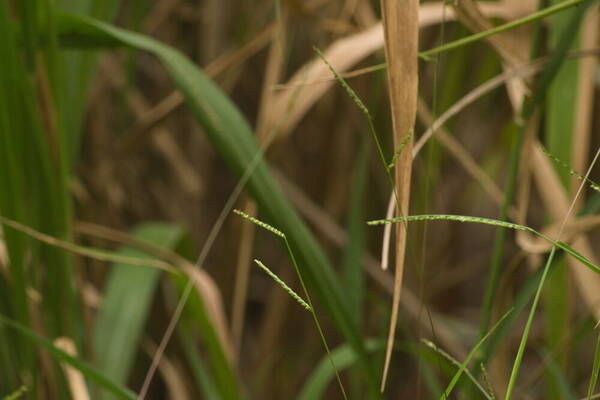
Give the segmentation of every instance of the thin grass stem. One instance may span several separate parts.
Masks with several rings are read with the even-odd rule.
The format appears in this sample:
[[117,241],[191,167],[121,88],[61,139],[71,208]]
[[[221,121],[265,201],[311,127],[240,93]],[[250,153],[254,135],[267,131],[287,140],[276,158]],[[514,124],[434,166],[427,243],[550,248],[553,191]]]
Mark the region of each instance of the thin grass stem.
[[538,285],[534,299],[520,343],[510,376],[505,397],[504,400],[510,400],[514,389],[524,353],[531,328],[541,293],[546,277],[555,255],[557,247],[553,246],[546,262],[541,279]]
[[592,399],[592,395],[597,385],[598,378],[600,371],[600,334],[599,332],[596,345],[595,354],[593,365],[592,374],[588,388],[587,400]]
[[252,223],[269,231],[282,239],[299,280],[307,300],[305,301],[283,282],[282,280],[259,261],[254,261],[281,286],[297,301],[312,314],[314,322],[328,357],[335,372],[337,381],[344,399],[348,400],[348,398],[340,377],[339,372],[336,366],[322,328],[318,318],[306,285],[288,239],[284,233],[268,224],[256,218],[250,216],[238,210],[234,210],[235,213]]
[[419,53],[420,57],[425,60],[430,60],[430,56],[449,51],[463,46],[486,38],[498,34],[541,19],[548,16],[583,3],[590,0],[568,0],[536,12],[524,17],[479,33],[475,34],[469,36],[429,50]]
[[457,215],[445,214],[428,214],[424,215],[416,215],[399,217],[388,219],[373,220],[366,223],[369,225],[379,225],[391,223],[436,220],[443,220],[483,224],[523,231],[527,231],[538,236],[564,251],[576,259],[596,273],[600,274],[600,266],[595,264],[563,241],[556,241],[536,230],[530,227],[505,221],[487,218],[479,217]]
[[[460,369],[461,364],[458,360],[431,341],[424,339],[420,341],[433,350],[437,353],[445,358],[451,363],[455,366]],[[469,370],[469,369],[465,367],[464,372],[467,376],[488,400],[492,400],[492,398],[488,392],[486,391]]]

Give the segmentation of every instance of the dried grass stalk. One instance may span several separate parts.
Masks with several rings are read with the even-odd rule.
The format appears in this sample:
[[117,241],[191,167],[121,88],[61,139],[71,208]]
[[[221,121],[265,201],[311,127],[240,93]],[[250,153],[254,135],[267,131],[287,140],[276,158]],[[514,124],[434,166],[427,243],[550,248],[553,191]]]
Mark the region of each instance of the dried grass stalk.
[[[383,20],[388,86],[392,116],[394,147],[398,147],[407,133],[413,130],[416,118],[418,89],[418,59],[419,15],[419,2],[415,0],[406,0],[401,2],[392,0],[381,0],[381,7]],[[381,385],[382,393],[385,388],[393,347],[400,302],[404,265],[406,238],[406,224],[398,224],[396,234],[396,242],[395,277],[391,319],[390,323],[384,367]],[[396,215],[400,216],[407,215],[409,205],[412,162],[412,142],[412,135],[396,162],[394,175],[396,191],[398,201]]]

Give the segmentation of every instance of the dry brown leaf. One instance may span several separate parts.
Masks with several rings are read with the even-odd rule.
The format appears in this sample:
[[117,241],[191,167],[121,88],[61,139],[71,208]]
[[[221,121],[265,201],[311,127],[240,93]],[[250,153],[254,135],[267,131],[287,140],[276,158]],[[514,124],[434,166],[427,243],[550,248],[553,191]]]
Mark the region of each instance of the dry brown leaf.
[[[391,109],[394,147],[397,148],[407,135],[413,131],[416,117],[418,90],[418,49],[419,27],[419,0],[408,0],[400,3],[394,0],[381,0],[381,7],[383,20],[388,87]],[[392,354],[399,309],[403,277],[406,240],[407,235],[406,224],[397,224],[396,231],[396,249],[394,290],[390,323],[389,327],[386,354],[380,391],[385,391],[386,381]],[[410,139],[396,162],[394,174],[394,181],[397,205],[396,216],[408,215],[411,183],[413,135]]]
[[[331,72],[318,56],[316,57],[298,70],[285,85],[288,89],[278,92],[268,123],[269,127],[276,126],[278,117],[286,114],[286,121],[277,129],[283,137],[291,132],[308,111],[335,83],[331,78]],[[383,47],[383,26],[379,23],[359,33],[338,40],[331,45],[323,52],[325,57],[339,74],[347,71],[359,62]],[[444,14],[444,6],[442,2],[421,4],[419,12],[419,26],[422,28],[440,23],[444,17],[448,20],[456,19],[455,13],[449,7]],[[495,3],[485,3],[481,8],[483,13],[488,16],[510,19],[520,16],[501,4]],[[310,88],[297,92],[296,87],[311,83]]]
[[[562,233],[561,240],[566,242],[570,241],[576,236],[582,235],[600,226],[600,215],[584,215],[576,218],[566,225],[565,225]],[[527,240],[525,241],[517,239],[517,242],[523,250],[529,253],[537,254],[546,253],[551,250],[552,244],[544,239],[534,236],[533,240]],[[559,223],[555,223],[539,230],[540,232],[548,237],[552,238],[556,237],[560,230],[561,224]]]
[[[73,400],[89,400],[90,398],[84,378],[81,372],[68,364],[61,362],[60,364],[64,371]],[[54,340],[55,346],[72,356],[77,356],[75,345],[71,339],[64,337],[60,337]]]
[[[550,161],[538,143],[534,148],[532,153],[533,161],[533,175],[538,190],[547,209],[552,217],[556,221],[561,221],[567,213],[569,206],[569,200],[557,174]],[[580,263],[569,256],[567,259],[576,282],[584,301],[593,313],[596,319],[600,319],[600,277],[593,271],[588,268],[582,267]],[[594,263],[598,264],[597,258],[593,251],[588,239],[585,235],[577,235],[571,244],[577,251]],[[569,224],[570,220],[565,223]]]
[[[172,362],[167,356],[163,355],[158,365],[158,369],[166,385],[169,399],[178,400],[187,400],[191,398],[185,383],[185,376],[177,365]],[[146,337],[143,340],[143,347],[151,359],[158,349],[156,345],[150,338]]]
[[[285,192],[302,215],[326,238],[338,247],[342,248],[347,245],[348,238],[347,234],[328,213],[310,199],[303,191],[277,170],[272,171]],[[432,311],[431,316],[436,321],[435,332],[436,340],[458,358],[463,359],[467,354],[467,348],[461,341],[455,330],[446,323],[447,318]],[[391,275],[380,268],[381,263],[367,251],[363,257],[362,261],[367,272],[375,282],[381,286],[389,295],[393,294],[394,281]],[[422,320],[422,303],[417,296],[408,288],[403,289],[401,305],[408,315],[422,325],[422,329],[426,330],[431,328],[429,321]]]
[[[587,163],[591,132],[591,124],[594,101],[596,72],[598,64],[598,57],[585,57],[579,61],[579,73],[576,102],[574,108],[575,115],[573,131],[572,168],[577,171],[583,171]],[[600,21],[600,16],[597,5],[591,7],[583,21],[581,29],[580,47],[584,49],[598,45],[598,36]],[[575,176],[571,181],[571,187],[573,191],[580,183]],[[583,203],[584,197],[578,201],[577,210]]]
[[233,349],[233,343],[231,339],[228,327],[221,294],[217,285],[207,272],[202,269],[194,268],[186,268],[186,272],[193,283],[196,290],[202,300],[208,316],[219,338],[224,350],[225,354],[230,362],[235,365],[236,358]]
[[39,241],[81,256],[101,261],[109,262],[124,263],[139,266],[156,268],[176,273],[180,272],[166,261],[120,255],[111,253],[98,249],[81,246],[71,242],[64,241],[33,229],[16,221],[0,216],[0,225],[6,225],[18,231]]
[[[523,64],[528,58],[529,51],[530,47],[529,40],[531,36],[529,33],[530,27],[520,27],[522,28],[512,30],[491,36],[485,39],[500,56],[503,60],[502,64],[504,69],[510,69]],[[485,16],[480,4],[474,0],[460,0],[453,3],[460,21],[472,31],[478,33],[495,27]],[[515,111],[520,110],[524,97],[528,90],[524,80],[519,78],[515,78],[506,82],[508,94]],[[534,11],[536,5],[529,1],[520,1],[518,5],[515,1],[508,0],[505,4],[506,9],[512,9],[513,12],[517,11],[530,13]]]
[[8,264],[8,255],[3,235],[3,230],[1,226],[0,229],[0,272],[6,272],[6,271]]
[[[502,191],[490,176],[478,165],[476,161],[458,140],[442,126],[439,126],[436,136],[438,140],[458,162],[473,179],[479,183],[484,190],[496,204],[501,204],[503,195]],[[423,98],[420,97],[418,107],[417,114],[422,123],[428,126],[432,126],[434,122],[433,114],[429,109]]]
[[[271,141],[273,136],[276,135],[277,126],[270,126],[266,123],[271,114],[275,93],[270,89],[279,82],[284,72],[285,60],[285,52],[287,9],[283,8],[275,28],[267,62],[265,74],[263,81],[261,100],[255,129],[258,142],[263,146]],[[244,224],[239,240],[239,248],[236,269],[236,278],[233,296],[233,302],[231,323],[236,352],[240,350],[244,321],[247,290],[252,262],[251,256],[256,228],[254,224]],[[255,201],[245,194],[241,201],[241,210],[247,214],[253,216],[258,212],[258,207]]]

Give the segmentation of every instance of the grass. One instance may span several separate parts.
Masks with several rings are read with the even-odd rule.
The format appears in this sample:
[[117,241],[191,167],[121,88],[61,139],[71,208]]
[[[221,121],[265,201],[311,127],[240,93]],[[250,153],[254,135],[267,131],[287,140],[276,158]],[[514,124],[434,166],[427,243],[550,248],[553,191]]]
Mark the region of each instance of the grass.
[[[209,0],[200,7],[192,2],[56,1],[9,0],[0,4],[0,234],[0,399],[38,398],[211,399],[274,398],[320,399],[449,398],[595,398],[600,370],[598,224],[600,189],[596,161],[599,121],[593,112],[597,100],[598,2],[591,0],[541,1],[534,10],[502,4],[423,2],[412,21],[394,2],[236,2],[236,6]],[[501,74],[504,66],[518,70],[530,60],[544,60],[534,66],[539,73],[502,81],[508,90],[489,90],[460,103],[468,89]],[[364,225],[396,226],[394,272],[380,270],[381,231]],[[461,114],[438,125],[414,121],[418,101],[437,116],[456,106]],[[245,279],[233,268],[241,242],[256,259]],[[429,131],[427,157],[413,156],[412,143]],[[390,191],[399,205],[395,217],[382,219]],[[238,201],[241,194],[252,200],[261,219],[236,210],[251,200]],[[243,222],[259,228],[253,238],[238,235]],[[233,300],[237,280],[248,288]],[[241,301],[243,318],[232,316]]]

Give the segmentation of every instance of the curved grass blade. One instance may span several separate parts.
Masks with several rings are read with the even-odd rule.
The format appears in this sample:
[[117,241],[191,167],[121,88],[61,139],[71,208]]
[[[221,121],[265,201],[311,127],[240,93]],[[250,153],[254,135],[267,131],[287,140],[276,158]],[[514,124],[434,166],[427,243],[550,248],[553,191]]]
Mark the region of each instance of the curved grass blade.
[[443,220],[463,222],[484,224],[518,230],[527,231],[536,235],[551,243],[556,247],[561,249],[576,259],[596,273],[600,274],[600,266],[598,266],[564,242],[560,241],[555,241],[543,234],[527,226],[494,219],[479,217],[457,215],[445,214],[428,214],[424,215],[417,215],[378,220],[367,221],[367,225],[380,225],[390,223],[407,222],[437,220]]
[[[498,327],[502,325],[508,316],[512,313],[513,309],[508,310],[503,316],[477,343],[469,353],[457,371],[448,385],[440,399],[447,399],[450,394],[463,373],[466,369],[468,364],[472,358],[476,355],[479,350],[481,346],[487,339]],[[481,385],[476,385],[479,387]]]
[[70,365],[81,372],[85,377],[99,385],[116,396],[117,398],[129,400],[137,400],[136,394],[129,390],[118,385],[84,361],[78,358],[71,356],[58,348],[49,340],[41,336],[24,326],[0,314],[0,324],[3,324],[15,330],[29,340],[43,347],[52,355],[57,359]]
[[553,246],[546,263],[543,269],[542,275],[536,291],[535,295],[528,317],[521,339],[519,347],[512,368],[504,399],[506,400],[510,400],[513,391],[516,384],[517,379],[528,338],[533,322],[533,321],[543,286],[553,261],[556,251],[556,247]]
[[591,0],[568,0],[552,6],[551,6],[522,18],[507,23],[479,33],[471,35],[466,37],[426,51],[419,53],[419,57],[425,60],[430,60],[431,56],[455,49],[463,46],[483,39],[515,28],[541,19],[545,17],[578,5]]
[[597,385],[598,378],[600,371],[600,334],[599,332],[596,345],[595,354],[593,365],[592,373],[588,389],[587,398],[588,400],[591,399],[595,389]]
[[[241,394],[237,378],[224,346],[209,314],[207,304],[198,291],[194,289],[187,300],[182,318],[179,325],[178,330],[183,336],[194,337],[200,336],[203,346],[207,352],[197,355],[202,358],[206,357],[206,363],[210,373],[202,377],[206,380],[197,383],[203,385],[202,390],[216,390],[220,395],[219,399],[228,400],[238,400],[243,398]],[[171,275],[172,282],[180,295],[184,292],[190,278],[186,276],[177,276]],[[187,355],[192,363],[195,355]],[[197,352],[197,342],[192,348]],[[208,380],[213,379],[214,385]],[[204,387],[207,383],[210,386]]]
[[[156,287],[161,275],[159,269],[149,269],[121,262],[113,265],[107,281],[104,298],[98,313],[95,325],[95,345],[98,358],[97,363],[99,370],[116,383],[122,384],[126,382],[139,349],[138,345],[145,326]],[[157,223],[148,223],[140,226],[133,231],[132,235],[137,239],[166,249],[170,249],[177,245],[183,234],[183,230],[179,226]],[[118,250],[118,255],[139,259],[152,258],[147,253],[126,246]]]
[[[335,372],[328,358],[326,357],[320,361],[318,366],[313,370],[303,386],[302,390],[296,400],[315,400],[324,398],[325,391],[328,387],[329,383],[335,376]],[[331,351],[331,356],[335,363],[336,367],[340,370],[349,368],[357,362],[357,358],[355,353],[351,347],[347,345],[342,345]],[[370,352],[375,352],[384,349],[384,343],[379,340],[366,340],[366,349]]]
[[181,273],[170,264],[164,261],[151,258],[144,258],[118,254],[100,249],[89,247],[81,246],[74,243],[62,240],[36,230],[26,225],[0,215],[0,226],[5,225],[30,237],[48,245],[59,248],[77,255],[105,262],[120,263],[158,269],[178,274]]
[[[439,347],[434,343],[426,339],[421,339],[421,342],[431,349],[445,358],[459,369],[461,368],[461,364],[459,361]],[[469,369],[465,367],[464,372],[471,381],[488,400],[493,400],[492,396],[483,387],[477,379],[473,375],[469,370]],[[444,396],[442,393],[442,397]]]
[[85,40],[89,35],[117,41],[121,45],[147,51],[159,58],[184,96],[187,104],[198,120],[210,140],[232,170],[241,176],[250,166],[254,169],[248,180],[247,187],[269,220],[275,221],[282,231],[286,232],[290,245],[302,260],[301,267],[308,282],[315,290],[325,309],[341,333],[357,352],[359,361],[369,387],[369,393],[374,399],[379,397],[376,383],[375,372],[370,363],[358,328],[352,319],[343,295],[341,285],[323,251],[282,192],[263,160],[255,161],[260,151],[255,139],[247,122],[235,106],[212,81],[207,78],[193,63],[177,50],[148,37],[109,25],[93,19],[71,14],[61,14],[58,20],[58,27],[63,39],[63,33],[69,33],[72,39]]

